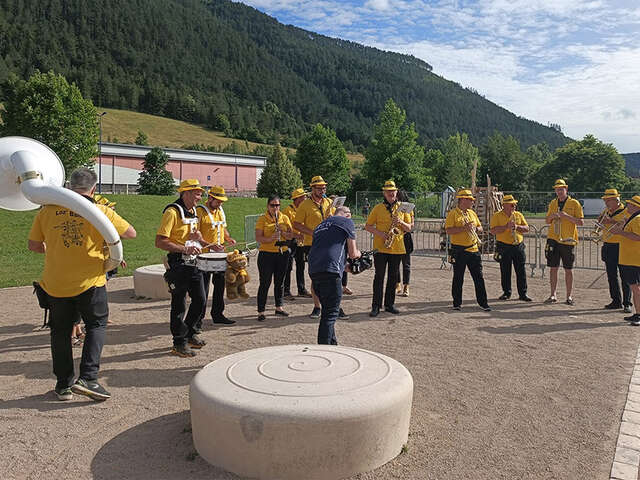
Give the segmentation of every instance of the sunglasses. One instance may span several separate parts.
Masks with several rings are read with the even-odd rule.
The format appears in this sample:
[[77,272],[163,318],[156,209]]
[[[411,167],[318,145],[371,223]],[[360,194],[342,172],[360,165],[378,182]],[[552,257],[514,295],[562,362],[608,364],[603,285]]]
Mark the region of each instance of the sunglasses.
[[269,204],[270,207],[280,207],[280,203],[276,203],[278,204]]

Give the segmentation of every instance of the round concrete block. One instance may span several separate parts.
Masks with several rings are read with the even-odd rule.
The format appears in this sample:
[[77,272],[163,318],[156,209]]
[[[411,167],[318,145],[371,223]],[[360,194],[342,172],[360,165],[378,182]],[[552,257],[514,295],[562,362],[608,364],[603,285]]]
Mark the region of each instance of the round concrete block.
[[239,475],[262,479],[338,479],[374,469],[397,456],[407,442],[413,391],[413,378],[403,365],[389,357],[365,350],[340,346],[308,345],[290,345],[254,349],[226,356],[207,365],[192,380],[190,390],[192,431],[195,448],[207,462]]
[[156,264],[137,268],[134,272],[134,292],[137,297],[144,297],[152,299],[169,299],[171,298],[166,281],[163,276],[166,270],[164,264]]

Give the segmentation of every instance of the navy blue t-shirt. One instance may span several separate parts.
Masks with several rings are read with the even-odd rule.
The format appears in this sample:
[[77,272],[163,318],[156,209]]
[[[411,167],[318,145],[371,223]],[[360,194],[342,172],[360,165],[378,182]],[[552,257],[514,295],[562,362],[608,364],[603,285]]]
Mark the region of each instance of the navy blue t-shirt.
[[342,275],[346,261],[346,256],[345,243],[347,239],[355,239],[355,225],[351,219],[343,216],[331,216],[318,225],[313,232],[313,242],[308,256],[309,274],[325,272],[336,273]]

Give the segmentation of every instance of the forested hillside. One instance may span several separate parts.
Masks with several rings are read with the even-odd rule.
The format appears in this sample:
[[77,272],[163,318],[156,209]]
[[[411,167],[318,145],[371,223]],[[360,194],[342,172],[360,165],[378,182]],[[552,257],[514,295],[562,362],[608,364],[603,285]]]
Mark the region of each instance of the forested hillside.
[[637,178],[640,177],[640,152],[638,153],[634,153],[622,154],[625,161],[626,168],[626,172],[628,176]]
[[209,125],[241,138],[259,142],[280,140],[284,145],[296,146],[299,139],[317,122],[333,128],[340,139],[357,147],[367,145],[376,117],[389,97],[406,110],[408,121],[415,122],[422,143],[459,132],[467,132],[471,141],[479,145],[496,131],[516,137],[524,147],[545,141],[554,149],[568,140],[558,131],[518,117],[469,90],[433,74],[429,64],[410,56],[386,52],[284,25],[246,5],[225,0],[105,0],[96,3],[80,0],[0,0],[0,82],[12,72],[25,79],[36,70],[60,73],[78,85],[84,95],[100,106],[139,111]]

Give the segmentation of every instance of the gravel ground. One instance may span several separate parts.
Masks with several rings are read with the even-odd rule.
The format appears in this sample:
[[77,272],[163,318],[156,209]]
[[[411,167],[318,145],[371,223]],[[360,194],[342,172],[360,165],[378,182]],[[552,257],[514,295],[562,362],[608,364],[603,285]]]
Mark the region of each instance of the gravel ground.
[[[337,324],[339,343],[384,353],[403,363],[413,375],[415,386],[408,451],[377,470],[353,477],[359,479],[609,479],[621,417],[640,336],[640,330],[625,325],[622,312],[609,313],[601,308],[608,300],[606,277],[595,271],[576,271],[575,306],[541,304],[548,294],[548,278],[531,277],[529,292],[535,303],[495,300],[500,294],[498,264],[485,262],[485,279],[494,311],[485,313],[476,306],[470,276],[465,279],[465,304],[461,313],[450,310],[451,270],[439,270],[440,260],[413,257],[411,297],[397,299],[402,315],[382,314],[373,320],[367,316],[371,301],[372,271],[349,279],[355,294],[342,302],[351,319]],[[168,301],[135,300],[132,277],[114,279],[109,284],[111,317],[99,380],[113,393],[113,398],[101,404],[76,396],[69,402],[56,401],[47,332],[39,329],[42,316],[30,287],[0,289],[0,437],[2,441],[1,479],[43,478],[230,479],[240,478],[207,464],[196,453],[191,440],[188,395],[189,380],[206,364],[230,353],[263,346],[315,342],[318,321],[309,319],[310,299],[298,299],[285,307],[293,315],[285,320],[271,315],[264,324],[255,321],[256,266],[251,264],[250,300],[228,303],[226,314],[239,322],[229,327],[207,326],[203,337],[210,343],[193,360],[169,356]]]

